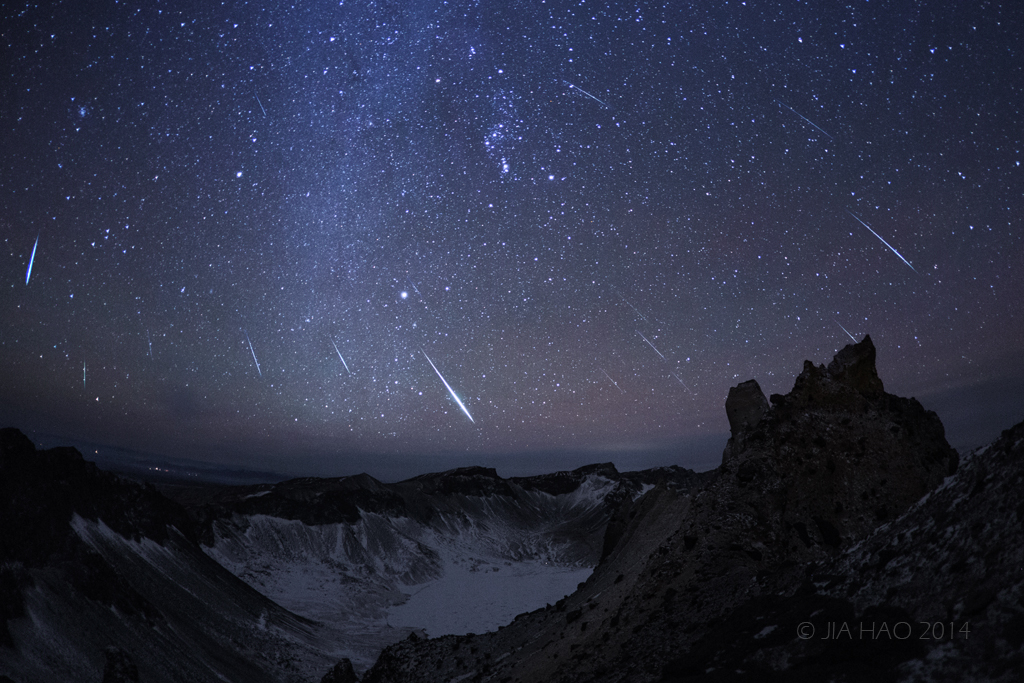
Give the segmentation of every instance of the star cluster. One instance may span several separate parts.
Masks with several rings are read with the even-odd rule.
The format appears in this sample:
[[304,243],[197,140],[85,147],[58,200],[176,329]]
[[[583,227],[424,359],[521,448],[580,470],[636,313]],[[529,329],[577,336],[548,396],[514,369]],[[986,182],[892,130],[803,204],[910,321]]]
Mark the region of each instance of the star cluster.
[[548,2],[352,2],[179,4],[102,1],[71,5],[30,3],[3,11],[4,67],[0,82],[1,369],[4,388],[0,418],[29,430],[149,452],[288,469],[302,456],[321,455],[327,471],[344,472],[351,454],[400,455],[601,451],[627,469],[632,454],[727,431],[723,404],[730,385],[755,377],[767,392],[787,392],[805,357],[824,363],[849,340],[872,334],[887,389],[901,394],[954,396],[979,383],[1021,376],[1024,182],[1022,12],[1015,4],[856,3],[821,8],[801,2],[625,3]]

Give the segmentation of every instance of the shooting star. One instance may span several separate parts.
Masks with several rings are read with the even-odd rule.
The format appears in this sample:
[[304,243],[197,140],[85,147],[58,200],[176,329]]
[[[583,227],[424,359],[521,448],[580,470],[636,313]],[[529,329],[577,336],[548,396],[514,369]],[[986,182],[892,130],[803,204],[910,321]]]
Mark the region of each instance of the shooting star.
[[692,390],[688,387],[688,385],[674,372],[669,373],[683,386],[689,393],[693,394]]
[[255,354],[253,347],[249,338],[246,330],[242,330],[244,332],[253,357],[260,377],[262,377],[261,369]]
[[422,295],[418,289],[416,285],[411,279],[411,278],[407,276],[407,281],[408,279],[409,283],[418,296],[422,297]]
[[149,349],[149,355],[152,359],[152,343],[149,330],[147,328],[147,337]]
[[467,409],[451,387],[444,378],[422,348],[421,351],[445,386],[453,398],[467,417],[469,418],[471,422],[475,424],[475,422]]
[[632,308],[637,315],[646,322],[648,322],[647,317],[642,314],[637,308],[616,289],[616,293],[619,295],[623,302],[627,304],[631,308]]
[[255,97],[265,117],[267,117],[267,114],[264,107],[263,106],[257,95],[254,94]]
[[332,336],[331,340],[338,355],[346,370],[351,375],[351,371],[345,360],[341,354]]
[[563,79],[563,82],[571,88],[576,90],[583,94],[589,98],[597,102],[606,108],[610,109],[610,106],[605,102],[596,97],[590,93],[567,81]]
[[849,210],[848,213],[866,228],[905,263],[909,267],[916,273],[917,273],[916,269],[894,248],[869,226],[863,221],[851,212]]
[[610,375],[602,368],[601,370],[612,383],[621,393],[625,394],[626,392],[616,383],[614,379],[612,379]]
[[856,345],[857,341],[856,338],[843,326],[842,325],[839,321],[834,319],[837,325],[841,326],[840,327],[851,339]]
[[832,136],[810,120],[789,106],[784,104],[780,100],[776,99],[775,101],[782,106],[789,110],[796,115],[802,119],[810,125],[821,132],[834,141],[835,140]]
[[637,329],[636,333],[640,335],[647,344],[651,346],[651,347],[663,360],[667,360],[661,352],[641,333]]
[[87,362],[83,361],[83,389],[87,388],[86,387],[86,363]]
[[25,283],[28,284],[30,278],[39,239],[38,233],[34,244],[27,270]]

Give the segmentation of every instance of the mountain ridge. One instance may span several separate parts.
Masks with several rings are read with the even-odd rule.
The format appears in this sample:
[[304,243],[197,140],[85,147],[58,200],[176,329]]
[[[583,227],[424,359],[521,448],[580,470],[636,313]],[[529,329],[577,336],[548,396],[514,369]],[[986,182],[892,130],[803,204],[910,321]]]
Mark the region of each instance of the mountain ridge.
[[[919,585],[917,601],[893,602],[895,584],[873,594],[856,576],[874,565],[854,562],[867,540],[905,522],[908,509],[926,509],[987,461],[972,456],[968,473],[958,477],[959,457],[946,443],[941,422],[915,400],[887,394],[875,370],[875,350],[868,337],[841,350],[827,367],[806,362],[790,393],[766,399],[755,381],[745,382],[732,390],[725,406],[733,433],[711,482],[682,496],[658,487],[626,509],[601,562],[580,589],[555,605],[521,616],[497,633],[401,642],[387,648],[363,680],[374,683],[463,680],[583,682],[821,680],[854,681],[915,680],[914,671],[968,672],[979,668],[986,651],[960,649],[961,659],[945,666],[932,663],[933,644],[863,639],[835,644],[801,639],[797,626],[827,616],[833,623],[896,623],[936,617],[923,605],[950,601]],[[999,637],[989,635],[989,650],[1001,652],[1003,676],[1021,656],[1017,627],[1022,576],[1017,576],[1003,605],[1009,644],[996,648]],[[1015,499],[1010,483],[1020,481],[1020,462],[1009,455],[994,466],[1003,467],[1005,487],[988,502],[996,509]],[[982,525],[993,537],[1021,538],[1005,524]],[[882,550],[873,581],[886,585],[878,574],[897,553]],[[971,552],[946,543],[945,551],[966,564]],[[997,579],[1006,580],[1017,552],[1008,552]],[[970,604],[995,601],[990,590]],[[951,608],[941,615],[958,618],[967,612]],[[904,550],[913,558],[920,548],[908,542]]]
[[[875,348],[867,338],[842,349],[827,366],[806,361],[789,394],[766,397],[754,379],[732,387],[725,406],[731,432],[718,469],[698,474],[674,466],[621,474],[610,462],[531,477],[500,477],[492,467],[462,467],[386,484],[366,474],[326,479],[303,477],[270,484],[155,487],[119,478],[90,464],[74,449],[39,450],[18,430],[0,429],[0,671],[14,680],[97,680],[115,669],[151,682],[208,679],[276,681],[353,680],[360,669],[366,682],[437,681],[668,683],[679,681],[1013,681],[1024,663],[1024,422],[981,450],[960,456],[947,444],[941,422],[914,399],[887,394],[875,368]],[[452,605],[493,598],[502,589],[513,593],[480,629],[453,617]],[[545,606],[540,579],[563,584]],[[908,628],[915,637],[893,637],[894,629]],[[922,623],[937,637],[920,640]]]

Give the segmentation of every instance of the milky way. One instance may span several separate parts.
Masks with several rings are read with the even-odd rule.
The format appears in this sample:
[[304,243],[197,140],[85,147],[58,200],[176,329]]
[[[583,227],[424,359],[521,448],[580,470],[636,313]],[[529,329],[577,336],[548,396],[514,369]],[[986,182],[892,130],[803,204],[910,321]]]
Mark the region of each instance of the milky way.
[[906,395],[952,396],[985,382],[1023,376],[1024,245],[1020,213],[1024,205],[1022,8],[1017,4],[855,3],[844,8],[789,2],[631,4],[504,2],[315,3],[178,7],[172,3],[114,3],[5,9],[1,143],[0,364],[3,422],[39,433],[148,452],[281,468],[301,455],[320,454],[340,473],[352,455],[499,454],[591,449],[628,468],[630,454],[727,432],[723,404],[730,385],[755,377],[767,393],[788,391],[805,358],[824,363],[852,337],[873,336],[886,389]]

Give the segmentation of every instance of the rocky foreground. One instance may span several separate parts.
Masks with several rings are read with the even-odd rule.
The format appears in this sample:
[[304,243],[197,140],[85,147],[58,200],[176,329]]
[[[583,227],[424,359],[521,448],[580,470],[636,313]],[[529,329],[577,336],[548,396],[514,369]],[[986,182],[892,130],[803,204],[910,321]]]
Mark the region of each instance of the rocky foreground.
[[733,432],[714,480],[701,488],[680,492],[659,486],[634,503],[625,500],[607,531],[605,556],[582,588],[555,605],[521,616],[499,632],[424,640],[413,637],[386,649],[363,680],[375,683],[471,681],[519,682],[780,681],[1016,681],[1024,667],[1024,422],[989,447],[960,460],[946,442],[940,420],[914,400],[886,394],[875,369],[874,345],[867,339],[843,349],[827,367],[806,363],[791,392],[766,399],[754,380],[732,389],[726,407]]
[[[0,681],[275,681],[351,683],[357,679],[345,633],[332,618],[303,618],[269,588],[279,584],[295,594],[296,578],[321,569],[345,585],[394,590],[451,571],[434,548],[488,548],[496,577],[508,561],[545,559],[598,566],[573,594],[487,634],[428,638],[414,632],[383,651],[362,682],[439,682],[903,681],[1018,681],[1024,661],[1024,422],[988,446],[961,458],[947,445],[940,420],[914,400],[886,394],[875,369],[875,349],[869,338],[843,349],[827,367],[806,363],[791,392],[766,399],[754,380],[732,388],[725,406],[733,433],[717,471],[699,475],[675,468],[621,474],[608,464],[540,477],[505,480],[483,468],[467,468],[386,485],[364,476],[250,487],[184,487],[168,493],[101,471],[73,449],[38,451],[17,429],[0,429]],[[284,543],[286,527],[306,539],[336,538],[321,559],[308,544]],[[255,541],[275,538],[285,558],[273,565]]]

